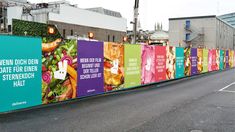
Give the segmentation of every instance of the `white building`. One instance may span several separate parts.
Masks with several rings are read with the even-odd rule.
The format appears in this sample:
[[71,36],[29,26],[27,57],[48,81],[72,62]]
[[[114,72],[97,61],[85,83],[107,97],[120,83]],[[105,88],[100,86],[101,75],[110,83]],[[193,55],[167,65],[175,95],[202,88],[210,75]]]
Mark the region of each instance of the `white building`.
[[[12,19],[18,19],[37,22],[51,24],[55,24],[59,30],[63,37],[71,36],[87,36],[88,32],[93,32],[95,36],[95,39],[99,40],[108,41],[121,41],[126,34],[127,20],[122,17],[120,13],[101,8],[83,9],[79,8],[75,5],[70,5],[70,3],[65,1],[58,1],[56,2],[36,4],[33,4],[29,9],[19,5],[7,8],[7,12],[8,24],[10,28],[12,24]],[[119,16],[112,15],[114,14],[119,14]]]

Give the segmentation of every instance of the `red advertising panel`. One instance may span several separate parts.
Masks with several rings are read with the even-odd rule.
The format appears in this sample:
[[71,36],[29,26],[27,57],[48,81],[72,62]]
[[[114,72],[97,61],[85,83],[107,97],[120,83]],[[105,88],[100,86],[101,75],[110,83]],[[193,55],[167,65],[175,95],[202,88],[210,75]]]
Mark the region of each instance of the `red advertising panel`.
[[210,50],[212,51],[212,71],[216,71],[217,69],[216,56],[216,50],[214,49]]
[[166,80],[166,47],[164,46],[157,46],[155,47],[156,55],[156,75],[155,73],[156,81],[158,82]]

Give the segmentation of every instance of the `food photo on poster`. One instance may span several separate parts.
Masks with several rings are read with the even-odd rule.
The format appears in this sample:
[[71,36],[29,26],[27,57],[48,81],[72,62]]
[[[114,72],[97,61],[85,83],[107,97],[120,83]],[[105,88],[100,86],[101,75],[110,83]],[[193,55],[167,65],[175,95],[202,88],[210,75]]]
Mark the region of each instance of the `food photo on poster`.
[[104,45],[104,90],[105,92],[114,91],[120,90],[124,88],[124,45],[110,42],[105,42]]
[[184,64],[185,68],[184,72],[185,76],[191,76],[191,48],[184,48],[184,58],[185,56],[184,60]]
[[145,84],[154,83],[155,81],[155,46],[153,46],[143,45],[141,51],[141,57],[142,61],[141,66],[142,71],[141,76],[141,84]]
[[233,62],[234,58],[233,60],[234,55],[234,51],[233,50],[229,50],[229,64],[230,68],[233,68]]
[[212,70],[213,56],[213,52],[211,48],[208,52],[208,71],[210,72],[214,70]]
[[174,79],[175,77],[175,69],[176,71],[175,67],[176,57],[175,53],[177,52],[175,52],[176,48],[171,46],[167,46],[166,51],[166,78],[167,80]]
[[42,43],[42,94],[42,98],[43,104],[54,103],[61,101],[64,101],[69,99],[73,99],[77,97],[77,41],[75,40],[68,40],[56,39],[56,40],[50,43]]
[[203,49],[202,48],[198,48],[197,51],[197,66],[198,72],[199,74],[203,72]]

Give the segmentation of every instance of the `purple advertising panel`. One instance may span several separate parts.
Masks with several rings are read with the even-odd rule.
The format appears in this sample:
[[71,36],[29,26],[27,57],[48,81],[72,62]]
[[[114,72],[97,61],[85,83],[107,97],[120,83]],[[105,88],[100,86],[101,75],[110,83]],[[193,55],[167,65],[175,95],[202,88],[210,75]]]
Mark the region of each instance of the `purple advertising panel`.
[[[81,97],[94,95],[99,94],[104,92],[104,81],[103,74],[104,70],[103,55],[103,42],[80,41],[78,41],[78,42],[78,88],[77,93],[78,97]],[[88,52],[91,51],[92,49],[92,52]]]
[[192,63],[191,68],[191,75],[196,75],[198,73],[197,70],[197,48],[191,48],[191,65]]

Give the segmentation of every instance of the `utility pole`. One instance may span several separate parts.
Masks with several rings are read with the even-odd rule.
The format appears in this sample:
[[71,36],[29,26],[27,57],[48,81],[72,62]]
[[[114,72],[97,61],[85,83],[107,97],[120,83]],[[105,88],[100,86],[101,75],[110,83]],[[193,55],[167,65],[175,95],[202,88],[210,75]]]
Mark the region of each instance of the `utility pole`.
[[133,37],[132,44],[136,44],[137,32],[137,26],[139,11],[138,13],[139,7],[139,0],[135,0],[134,11],[134,15],[133,30]]

